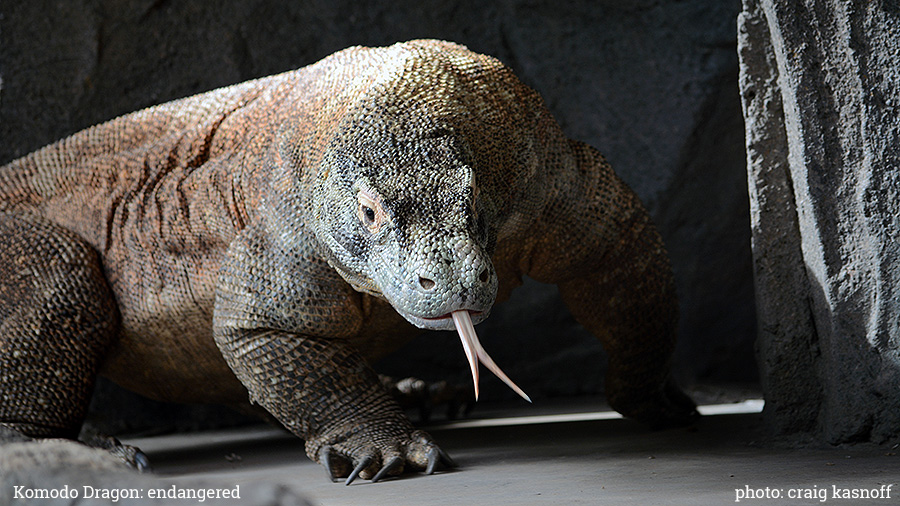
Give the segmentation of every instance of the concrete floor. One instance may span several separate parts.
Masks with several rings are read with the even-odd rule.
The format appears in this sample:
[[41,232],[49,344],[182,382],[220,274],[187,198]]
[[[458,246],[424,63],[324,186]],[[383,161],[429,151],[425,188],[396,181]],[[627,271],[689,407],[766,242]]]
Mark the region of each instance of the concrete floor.
[[[151,457],[156,473],[177,483],[205,479],[245,486],[261,481],[278,482],[303,494],[316,505],[472,505],[591,504],[632,505],[707,505],[733,503],[801,505],[811,504],[900,505],[900,450],[895,446],[862,445],[849,448],[795,448],[761,443],[761,401],[702,407],[703,418],[695,427],[652,432],[603,409],[601,403],[581,402],[577,405],[483,409],[475,414],[484,418],[427,427],[461,467],[429,476],[411,474],[373,484],[359,479],[349,487],[327,481],[323,468],[305,458],[302,441],[272,428],[260,427],[196,434],[129,439],[125,442],[139,446]],[[875,489],[881,498],[858,499]],[[843,499],[843,495],[857,493],[857,499]]]

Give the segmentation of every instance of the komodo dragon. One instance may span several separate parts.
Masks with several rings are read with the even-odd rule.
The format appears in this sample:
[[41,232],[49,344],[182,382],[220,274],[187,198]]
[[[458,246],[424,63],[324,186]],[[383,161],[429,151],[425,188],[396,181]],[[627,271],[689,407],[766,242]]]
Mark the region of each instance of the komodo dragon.
[[677,310],[670,264],[658,233],[640,202],[592,147],[566,138],[540,98],[499,61],[448,42],[421,40],[380,48],[350,47],[307,67],[159,105],[89,128],[0,168],[0,423],[27,436],[76,438],[98,373],[142,395],[161,400],[230,404],[257,403],[306,443],[306,453],[333,477],[377,479],[409,470],[432,470],[449,459],[426,432],[415,429],[368,365],[403,344],[420,329],[459,329],[477,383],[478,359],[502,376],[477,341],[471,325],[487,318],[493,304],[506,299],[524,275],[556,285],[575,318],[601,340],[610,359],[606,392],[610,404],[626,416],[654,424],[685,424],[696,414],[694,405],[673,383],[669,375]]

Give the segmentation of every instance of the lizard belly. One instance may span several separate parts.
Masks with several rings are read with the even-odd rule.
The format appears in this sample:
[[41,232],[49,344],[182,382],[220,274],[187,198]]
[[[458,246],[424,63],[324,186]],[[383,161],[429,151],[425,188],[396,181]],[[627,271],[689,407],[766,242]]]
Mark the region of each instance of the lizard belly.
[[125,388],[154,399],[175,402],[219,403],[229,404],[247,402],[247,393],[226,363],[213,339],[212,324],[216,273],[218,269],[218,257],[213,255],[204,259],[155,255],[132,250],[125,264],[107,263],[107,272],[116,297],[121,319],[120,337],[108,354],[101,373]]
[[109,353],[100,372],[123,387],[153,399],[172,402],[232,404],[246,402],[249,395],[231,371],[214,342],[208,320],[202,315],[182,312],[176,315],[168,315],[178,320],[152,318],[139,320],[126,313],[122,315],[123,322],[121,335]]

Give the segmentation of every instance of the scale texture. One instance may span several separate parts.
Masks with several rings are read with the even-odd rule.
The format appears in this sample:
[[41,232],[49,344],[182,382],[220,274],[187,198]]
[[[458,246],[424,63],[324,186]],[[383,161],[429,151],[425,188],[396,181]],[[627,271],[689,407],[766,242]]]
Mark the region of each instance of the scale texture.
[[437,460],[449,461],[428,434],[415,429],[368,365],[404,344],[421,329],[452,329],[451,311],[464,310],[477,324],[527,276],[556,285],[576,319],[600,339],[610,357],[606,391],[611,405],[625,415],[656,425],[689,423],[696,411],[669,378],[678,310],[669,261],[660,238],[641,203],[594,148],[566,138],[538,95],[496,60],[447,42],[420,40],[382,48],[350,48],[304,68],[156,106],[92,127],[0,168],[0,392],[0,424],[31,437],[73,437],[79,430],[97,373],[150,398],[172,401],[259,405],[306,442],[307,454],[338,477],[357,471],[364,478],[433,468]]

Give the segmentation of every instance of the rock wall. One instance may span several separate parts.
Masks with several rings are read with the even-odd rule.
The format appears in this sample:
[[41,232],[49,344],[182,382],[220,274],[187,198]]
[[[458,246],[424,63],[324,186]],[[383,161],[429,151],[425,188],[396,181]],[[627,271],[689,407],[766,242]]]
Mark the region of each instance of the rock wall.
[[[682,310],[677,366],[681,379],[751,380],[757,376],[752,351],[755,328],[742,124],[736,82],[735,17],[741,8],[738,0],[525,1],[437,0],[356,2],[349,0],[268,1],[264,0],[183,1],[135,0],[35,0],[0,4],[0,74],[4,80],[0,104],[0,164],[66,135],[132,110],[244,80],[303,66],[349,45],[381,45],[421,37],[450,39],[498,57],[541,93],[569,136],[596,145],[649,206],[672,253]],[[552,288],[528,282],[479,329],[487,348],[502,366],[535,397],[601,392],[604,360],[600,345],[574,322]],[[468,381],[464,356],[454,335],[430,333],[381,366],[387,372]],[[499,383],[486,382],[484,397],[508,395]]]
[[760,370],[766,397],[766,418],[777,433],[808,432],[833,443],[888,439],[900,433],[900,170],[900,11],[896,3],[855,0],[745,0],[739,20],[740,87],[746,124],[754,267],[760,328],[759,343]]

